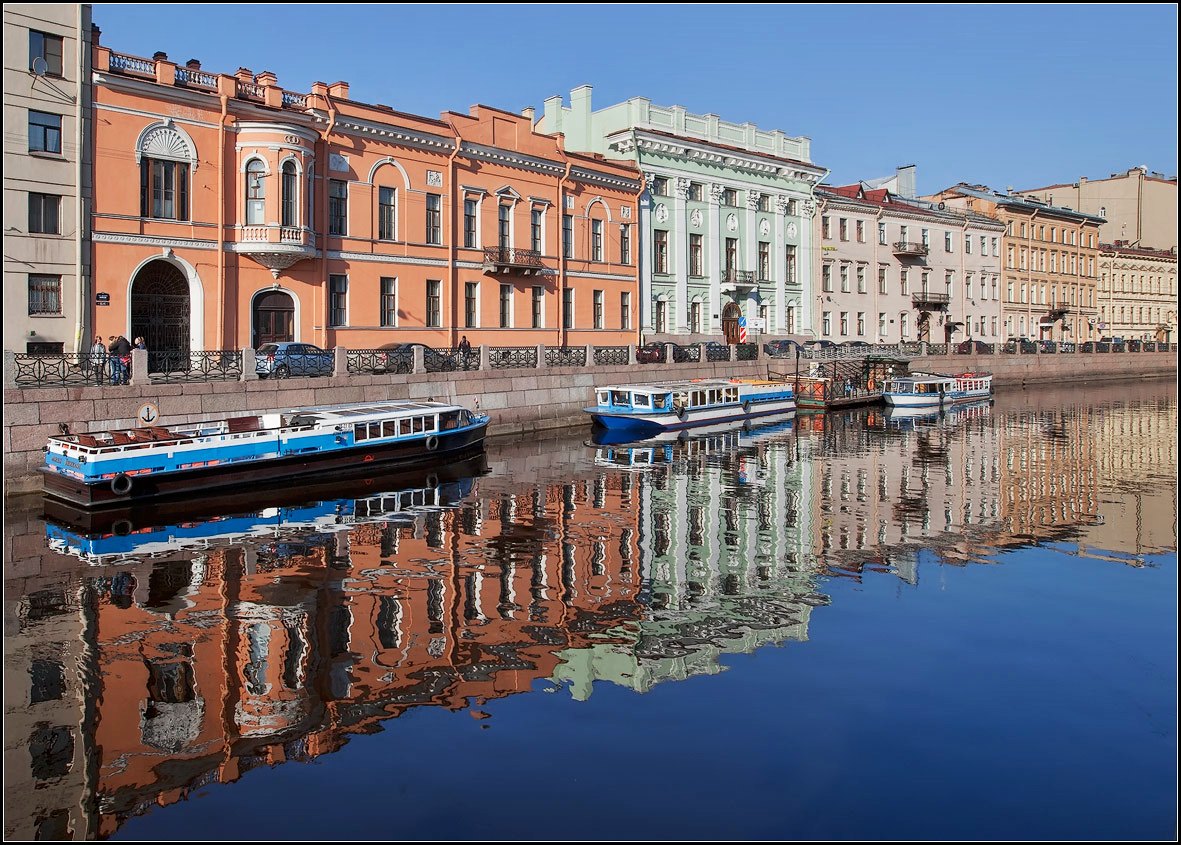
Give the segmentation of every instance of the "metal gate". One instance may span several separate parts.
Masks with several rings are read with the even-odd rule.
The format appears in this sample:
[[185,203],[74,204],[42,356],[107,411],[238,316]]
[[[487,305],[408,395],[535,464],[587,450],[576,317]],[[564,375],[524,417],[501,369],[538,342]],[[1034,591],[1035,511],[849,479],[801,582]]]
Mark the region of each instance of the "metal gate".
[[131,342],[136,337],[143,337],[148,351],[148,372],[160,372],[166,369],[165,363],[169,360],[173,362],[190,352],[190,299],[188,282],[181,271],[165,261],[153,261],[142,269],[133,282],[131,294]]

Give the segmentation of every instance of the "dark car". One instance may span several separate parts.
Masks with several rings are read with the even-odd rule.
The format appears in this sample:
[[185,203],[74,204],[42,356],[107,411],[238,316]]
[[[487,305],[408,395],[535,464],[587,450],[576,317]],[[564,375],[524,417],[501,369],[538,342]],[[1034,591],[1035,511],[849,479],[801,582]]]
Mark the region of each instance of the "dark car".
[[955,348],[956,354],[991,354],[992,350],[990,346],[982,341],[968,339],[959,343]]
[[835,349],[836,345],[833,341],[824,339],[813,339],[805,342],[804,349],[808,351],[822,351]]
[[331,376],[334,371],[334,353],[310,344],[298,342],[282,342],[261,345],[256,352],[256,372],[259,378],[273,377],[278,379],[293,376]]
[[863,351],[867,350],[872,346],[868,342],[859,340],[851,340],[840,343],[839,347],[852,350]]
[[763,349],[765,354],[769,357],[781,358],[794,357],[796,353],[804,349],[798,342],[791,340],[783,339],[781,340],[773,340],[765,343]]
[[414,347],[421,347],[424,351],[424,360],[432,348],[422,342],[405,342],[392,344],[381,347],[378,351],[384,355],[384,360],[383,364],[384,372],[402,374],[410,374],[413,370]]
[[636,359],[637,363],[663,363],[665,360],[665,347],[663,343],[652,342],[636,348]]

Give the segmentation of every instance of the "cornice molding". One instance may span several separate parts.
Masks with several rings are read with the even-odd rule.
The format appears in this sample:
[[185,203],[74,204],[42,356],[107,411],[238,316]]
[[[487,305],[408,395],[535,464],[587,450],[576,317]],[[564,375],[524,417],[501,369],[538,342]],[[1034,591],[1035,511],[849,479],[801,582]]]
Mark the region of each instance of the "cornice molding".
[[177,249],[181,248],[211,250],[217,250],[217,242],[210,240],[159,237],[153,236],[106,232],[92,232],[91,239],[97,243],[109,243]]

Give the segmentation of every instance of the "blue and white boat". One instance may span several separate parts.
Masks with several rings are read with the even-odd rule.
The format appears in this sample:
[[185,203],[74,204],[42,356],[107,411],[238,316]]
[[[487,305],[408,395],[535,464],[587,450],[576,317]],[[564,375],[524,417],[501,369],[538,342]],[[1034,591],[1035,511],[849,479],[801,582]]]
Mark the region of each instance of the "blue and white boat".
[[883,395],[888,405],[899,408],[939,408],[965,402],[972,402],[989,398],[992,393],[992,374],[985,372],[967,372],[956,375],[914,372],[907,375],[888,378],[883,386]]
[[207,495],[210,491],[246,487],[279,480],[286,482],[347,478],[349,474],[374,474],[391,469],[439,466],[482,448],[489,417],[449,403],[403,401],[303,408],[214,421],[50,436],[43,471],[45,494],[83,507],[122,506],[130,502],[180,495]]
[[751,419],[794,411],[796,407],[793,385],[780,381],[753,379],[724,379],[716,378],[676,382],[600,386],[595,389],[596,405],[583,409],[591,415],[595,424],[611,430],[627,431],[638,438],[652,436],[661,432]]

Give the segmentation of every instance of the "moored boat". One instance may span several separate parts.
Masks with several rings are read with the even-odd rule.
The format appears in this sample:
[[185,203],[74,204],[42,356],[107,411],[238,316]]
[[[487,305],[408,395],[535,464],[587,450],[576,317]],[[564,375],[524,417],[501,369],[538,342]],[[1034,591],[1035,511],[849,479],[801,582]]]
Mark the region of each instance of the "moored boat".
[[718,378],[676,382],[599,386],[595,389],[596,405],[584,409],[596,424],[606,428],[632,432],[639,438],[665,431],[738,421],[794,411],[796,407],[793,385],[780,381],[744,378],[724,379]]
[[360,476],[390,469],[439,466],[481,449],[489,418],[450,403],[404,401],[302,408],[215,421],[51,436],[46,447],[46,465],[42,468],[45,494],[84,507],[123,506],[131,502],[270,483]]
[[976,401],[989,398],[992,392],[992,374],[987,372],[967,372],[956,375],[914,372],[907,375],[894,377],[887,380],[883,388],[883,395],[888,405],[903,408],[937,408],[959,403]]

